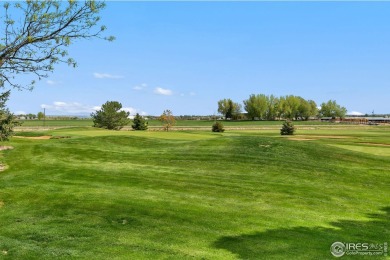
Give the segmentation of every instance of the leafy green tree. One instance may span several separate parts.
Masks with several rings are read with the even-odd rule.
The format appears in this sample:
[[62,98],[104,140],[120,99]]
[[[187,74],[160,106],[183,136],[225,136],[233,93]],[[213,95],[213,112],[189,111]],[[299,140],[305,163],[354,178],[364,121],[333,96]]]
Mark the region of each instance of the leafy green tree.
[[[48,73],[54,71],[54,65],[60,63],[65,63],[75,67],[76,63],[74,59],[68,57],[67,48],[73,43],[80,39],[102,38],[102,33],[107,28],[104,26],[97,26],[100,20],[99,13],[105,6],[104,2],[92,1],[53,1],[30,0],[23,2],[4,3],[1,11],[3,23],[0,40],[0,88],[6,83],[15,88],[21,89],[23,88],[30,89],[34,86],[35,80],[26,86],[22,86],[14,81],[15,75],[29,73],[34,75],[39,79],[48,76]],[[106,40],[113,40],[113,37],[107,37]]]
[[300,100],[298,97],[291,95],[289,95],[285,97],[283,111],[284,109],[284,117],[287,119],[291,120],[295,118],[296,120],[299,116],[299,110]]
[[218,101],[218,112],[224,116],[226,118],[230,118],[232,114],[232,111],[231,104],[234,102],[230,99],[223,99]]
[[9,111],[5,104],[8,100],[9,99],[10,91],[6,91],[0,95],[0,141],[8,141],[11,136],[13,135],[14,131],[13,131],[15,126],[19,126],[21,124],[17,120],[16,116]]
[[284,110],[285,106],[285,101],[286,103],[285,97],[281,96],[282,97],[279,97],[278,103],[276,105],[276,115],[279,119],[284,118],[285,112]]
[[316,104],[313,100],[305,100],[305,99],[301,97],[297,97],[299,100],[298,113],[298,117],[302,120],[308,120],[310,117],[315,116],[318,114],[318,110]]
[[232,117],[230,117],[234,120],[235,120],[239,119],[242,111],[242,107],[241,104],[234,102],[233,101],[232,107],[233,105],[232,113]]
[[312,100],[308,100],[310,107],[310,116],[314,117],[318,117],[319,110],[318,109],[316,102]]
[[277,116],[277,110],[279,103],[279,98],[278,98],[273,95],[271,95],[267,97],[267,102],[266,119],[269,120],[275,120]]
[[162,114],[159,118],[159,119],[163,125],[163,127],[165,131],[170,131],[168,130],[176,124],[175,116],[174,118],[172,111],[167,109],[168,110],[164,110]]
[[224,132],[225,130],[223,124],[220,122],[215,122],[212,126],[212,132]]
[[325,102],[321,104],[321,109],[320,107],[319,115],[322,117],[327,117],[338,118],[336,117],[344,118],[347,112],[347,110],[346,108],[341,106],[334,100],[329,100],[329,101],[325,103]]
[[281,135],[293,135],[295,131],[295,128],[292,122],[288,120],[286,120],[283,124],[281,129],[280,131]]
[[266,114],[268,106],[268,99],[266,95],[262,94],[251,94],[248,99],[243,101],[244,105],[244,108],[247,112],[249,118],[252,118],[253,121],[256,117],[260,119],[264,119],[266,116]]
[[[20,74],[31,74],[39,79],[47,77],[49,72],[54,71],[54,65],[60,63],[66,63],[71,66],[76,67],[76,63],[74,59],[68,57],[67,48],[73,43],[80,39],[103,38],[102,33],[107,28],[104,26],[97,26],[100,19],[99,13],[106,5],[102,2],[88,0],[84,2],[80,1],[55,1],[28,0],[24,2],[19,2],[3,3],[1,8],[0,43],[0,88],[6,87],[6,85],[19,89],[33,89],[36,80],[32,80],[30,84],[24,85],[15,82],[15,77]],[[12,116],[3,105],[2,116],[2,122],[1,139],[4,140],[12,133],[13,126],[16,124]],[[3,92],[0,96],[8,98],[10,92]],[[114,40],[114,37],[107,37],[106,40]]]
[[94,127],[103,128],[111,130],[119,130],[130,123],[129,117],[130,113],[122,110],[122,104],[116,101],[108,101],[102,105],[101,109],[91,114],[92,120],[93,118]]
[[44,113],[42,112],[38,112],[37,117],[39,121],[40,119],[40,121],[44,119],[45,117]]
[[136,113],[135,118],[134,116],[132,128],[135,130],[147,130],[148,126],[148,122],[138,113]]
[[238,103],[233,102],[231,99],[223,99],[218,101],[218,112],[222,114],[225,118],[226,119],[230,118],[234,118],[238,116],[241,112],[241,105]]

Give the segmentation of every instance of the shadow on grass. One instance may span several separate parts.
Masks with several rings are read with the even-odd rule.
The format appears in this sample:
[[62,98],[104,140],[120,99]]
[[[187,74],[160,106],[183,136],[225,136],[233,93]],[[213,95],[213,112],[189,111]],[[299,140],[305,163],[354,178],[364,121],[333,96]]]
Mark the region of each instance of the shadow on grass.
[[[369,214],[371,220],[367,221],[340,221],[330,223],[335,228],[312,227],[297,227],[289,229],[279,229],[251,234],[245,234],[238,236],[230,236],[222,237],[215,242],[214,246],[219,249],[225,249],[235,254],[240,258],[245,259],[330,259],[334,258],[330,252],[330,246],[335,242],[364,243],[382,244],[386,242],[389,244],[390,240],[390,206],[382,209],[386,214]],[[365,258],[361,256],[348,256],[344,255],[343,258],[358,259]],[[385,258],[384,256],[366,256],[365,259],[372,259]]]

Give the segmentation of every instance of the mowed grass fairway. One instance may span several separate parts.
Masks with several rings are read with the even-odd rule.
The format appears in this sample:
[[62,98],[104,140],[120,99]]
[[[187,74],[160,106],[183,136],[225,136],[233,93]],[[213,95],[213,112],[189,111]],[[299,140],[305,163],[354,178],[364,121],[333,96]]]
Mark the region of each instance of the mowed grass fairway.
[[[124,131],[117,132],[87,128],[60,129],[41,133],[56,136],[70,136],[71,138],[42,140],[16,137],[4,144],[14,146],[13,150],[1,151],[1,160],[7,167],[0,175],[0,258],[20,259],[170,259],[333,259],[329,248],[333,242],[390,243],[390,128],[378,126],[366,127],[346,127],[338,129],[301,130],[292,138],[279,136],[279,130],[228,131],[222,134],[205,131],[146,132]],[[356,256],[343,256],[347,259],[362,259]],[[385,259],[381,257],[367,256],[366,259]]]

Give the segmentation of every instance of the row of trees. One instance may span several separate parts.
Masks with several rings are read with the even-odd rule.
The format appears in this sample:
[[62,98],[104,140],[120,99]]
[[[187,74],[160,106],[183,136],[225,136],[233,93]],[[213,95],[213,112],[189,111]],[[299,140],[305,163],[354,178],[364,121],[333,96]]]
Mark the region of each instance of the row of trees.
[[[312,100],[307,100],[299,96],[290,95],[278,97],[271,95],[268,96],[263,94],[251,94],[249,98],[243,101],[244,105],[244,109],[246,112],[246,117],[253,120],[257,119],[262,120],[275,120],[279,119],[300,120],[307,120],[312,117],[345,117],[347,111],[345,107],[338,105],[335,100],[330,100],[327,102],[322,103],[320,108],[318,108],[316,102]],[[218,112],[222,114],[227,119],[240,119],[242,116],[242,105],[229,99],[223,99],[218,102]]]
[[17,114],[16,117],[20,120],[41,120],[45,119],[52,120],[80,120],[87,119],[89,118],[85,118],[76,116],[69,116],[63,115],[65,116],[57,115],[46,115],[42,112],[38,112],[37,114],[30,113],[26,114]]
[[[122,110],[122,103],[115,101],[108,101],[102,105],[101,109],[91,114],[92,120],[93,118],[94,127],[103,128],[111,130],[119,130],[130,123],[132,121],[129,119],[130,113]],[[176,121],[171,110],[164,110],[159,119],[161,122],[165,131],[167,131],[176,124]],[[135,130],[147,130],[148,126],[148,122],[142,116],[137,113],[133,120],[132,128]]]

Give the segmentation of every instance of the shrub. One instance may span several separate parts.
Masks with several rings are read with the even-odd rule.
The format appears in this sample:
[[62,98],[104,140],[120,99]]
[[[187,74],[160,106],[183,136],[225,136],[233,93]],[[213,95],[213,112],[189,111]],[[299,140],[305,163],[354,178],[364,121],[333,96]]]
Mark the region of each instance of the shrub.
[[132,128],[135,130],[147,130],[148,126],[148,122],[141,116],[137,113],[133,120],[133,123]]
[[295,131],[295,128],[291,121],[285,121],[282,126],[281,130],[280,131],[281,135],[293,135]]
[[225,130],[222,123],[218,122],[215,122],[212,126],[212,132],[224,132]]
[[159,117],[159,122],[160,120],[163,125],[163,129],[166,131],[170,130],[168,129],[172,127],[176,124],[175,116],[174,118],[172,111],[167,109],[168,110],[164,110],[163,114]]
[[10,90],[0,94],[0,141],[8,141],[10,137],[14,135],[14,127],[17,126],[21,125],[19,121],[17,121],[17,119],[9,110],[6,106],[5,104],[8,100],[10,94]]

